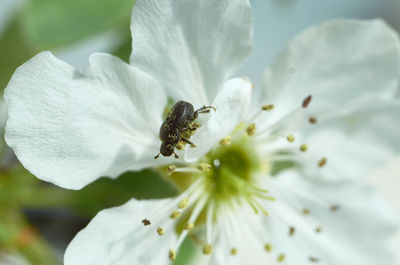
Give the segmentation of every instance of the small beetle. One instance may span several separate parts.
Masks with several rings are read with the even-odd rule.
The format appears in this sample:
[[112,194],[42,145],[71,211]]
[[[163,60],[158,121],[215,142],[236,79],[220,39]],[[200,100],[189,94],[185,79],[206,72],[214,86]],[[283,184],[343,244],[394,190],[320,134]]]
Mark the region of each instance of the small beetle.
[[185,138],[182,134],[186,131],[195,131],[199,125],[194,122],[198,117],[198,113],[208,113],[212,109],[217,110],[211,106],[204,106],[199,109],[195,111],[192,104],[188,102],[184,101],[178,101],[172,108],[169,112],[166,119],[162,125],[159,132],[159,137],[162,142],[160,149],[160,153],[155,156],[154,159],[158,158],[160,154],[166,157],[171,156],[173,153],[176,159],[178,156],[174,151],[176,146],[180,141],[189,144],[193,147],[196,146],[189,140],[187,135]]

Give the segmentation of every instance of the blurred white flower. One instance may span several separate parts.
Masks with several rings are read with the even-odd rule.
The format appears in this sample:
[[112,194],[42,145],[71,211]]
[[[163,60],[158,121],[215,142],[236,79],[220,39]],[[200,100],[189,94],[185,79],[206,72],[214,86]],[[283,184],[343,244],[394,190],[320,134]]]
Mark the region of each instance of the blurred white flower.
[[[167,264],[176,257],[181,243],[188,236],[201,245],[207,264],[269,264],[280,263],[301,265],[320,261],[326,264],[389,264],[393,261],[392,235],[397,223],[391,213],[373,191],[361,184],[360,178],[372,169],[389,161],[400,149],[397,133],[400,123],[400,103],[394,98],[399,70],[400,46],[398,37],[383,21],[336,20],[313,27],[296,37],[263,76],[263,86],[256,87],[246,78],[230,78],[250,52],[252,32],[250,3],[246,0],[143,1],[138,1],[133,11],[131,28],[133,44],[130,66],[107,54],[95,54],[90,59],[90,65],[84,72],[80,72],[46,52],[39,54],[16,71],[4,94],[10,111],[5,138],[24,166],[39,178],[69,189],[79,189],[102,176],[116,177],[124,171],[156,167],[182,192],[177,198],[138,201],[134,199],[122,206],[100,212],[92,221],[71,243],[65,255],[65,264]],[[186,100],[198,108],[204,105],[213,105],[217,110],[199,119],[202,125],[190,139],[198,147],[177,151],[181,159],[165,158],[153,159],[160,149],[158,134],[168,97],[175,101]],[[290,169],[271,172],[282,162],[290,162]]]

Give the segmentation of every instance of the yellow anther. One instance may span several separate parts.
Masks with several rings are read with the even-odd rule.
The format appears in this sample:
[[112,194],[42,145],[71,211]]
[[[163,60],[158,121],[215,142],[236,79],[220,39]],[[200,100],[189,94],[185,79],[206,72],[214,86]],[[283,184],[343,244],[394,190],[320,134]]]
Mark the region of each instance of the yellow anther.
[[295,231],[295,228],[291,226],[289,229],[289,234],[290,236],[294,235]]
[[280,254],[277,259],[278,262],[283,262],[285,259],[285,254]]
[[318,162],[318,166],[321,167],[325,166],[327,162],[327,160],[325,157],[323,158]]
[[271,252],[273,247],[272,246],[272,245],[268,243],[264,245],[264,247],[267,252]]
[[157,230],[158,235],[160,235],[161,236],[165,234],[165,230],[161,227],[158,227]]
[[208,171],[211,169],[211,165],[205,163],[201,163],[197,165],[197,167],[199,170],[207,172]]
[[251,123],[247,128],[246,131],[249,136],[253,136],[254,135],[256,130],[256,126],[255,123]]
[[322,232],[322,228],[321,227],[317,227],[315,230],[316,233],[318,233]]
[[185,145],[182,141],[181,141],[180,140],[176,146],[177,149],[179,150],[183,150]]
[[267,111],[272,111],[274,109],[274,105],[273,104],[270,104],[262,106],[262,110]]
[[232,140],[231,136],[226,136],[226,137],[220,140],[219,143],[221,145],[230,145],[232,141]]
[[237,253],[237,249],[236,248],[232,248],[230,251],[231,256],[232,255],[236,255]]
[[171,219],[175,219],[179,217],[181,213],[180,212],[179,210],[175,210],[171,213],[170,217]]
[[183,199],[178,203],[178,207],[179,209],[183,209],[187,206],[189,202],[189,198],[185,198]]
[[169,258],[171,261],[175,261],[176,259],[176,251],[172,249],[170,249],[169,252]]
[[330,205],[330,210],[333,212],[339,210],[339,205],[332,205],[331,207]]
[[306,215],[310,214],[310,210],[306,208],[304,208],[302,212],[302,213]]
[[309,120],[309,121],[311,124],[315,124],[317,121],[318,120],[314,117],[310,117]]
[[185,223],[183,228],[186,230],[190,230],[194,228],[194,224],[192,223]]
[[210,255],[212,252],[212,246],[210,244],[206,244],[204,245],[202,250],[203,254],[208,255]]
[[170,175],[176,170],[176,166],[175,165],[172,165],[168,166],[167,170],[167,174]]
[[287,141],[291,143],[295,141],[295,137],[291,134],[287,136]]
[[305,152],[308,150],[308,145],[306,144],[302,144],[300,147],[300,151]]

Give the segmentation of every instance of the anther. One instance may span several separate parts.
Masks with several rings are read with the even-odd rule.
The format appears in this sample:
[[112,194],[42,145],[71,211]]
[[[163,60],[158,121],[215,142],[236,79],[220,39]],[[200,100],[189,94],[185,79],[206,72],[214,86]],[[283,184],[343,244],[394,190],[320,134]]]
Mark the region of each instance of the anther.
[[169,258],[171,261],[175,261],[176,259],[176,251],[172,249],[170,249],[169,252]]
[[300,151],[305,152],[308,150],[308,145],[306,144],[302,144],[300,147]]
[[262,106],[262,110],[267,111],[272,111],[274,109],[274,105],[273,104],[270,104]]
[[277,259],[278,262],[283,262],[285,259],[285,254],[280,254]]
[[161,236],[165,234],[165,230],[161,227],[158,227],[157,230],[158,235],[160,235]]
[[256,127],[255,123],[252,123],[247,127],[246,132],[248,136],[253,136],[255,134],[256,128]]
[[317,227],[315,230],[316,233],[321,233],[322,232],[322,228],[321,227]]
[[206,172],[210,170],[211,169],[211,165],[205,163],[201,163],[197,165],[197,168],[202,171]]
[[168,166],[167,170],[167,174],[170,175],[176,170],[176,166],[175,165],[172,165]]
[[179,210],[175,210],[171,213],[170,217],[171,219],[175,219],[179,217],[181,213],[180,212]]
[[264,245],[264,249],[268,252],[271,252],[272,250],[272,245],[268,243]]
[[309,257],[309,261],[312,262],[319,262],[319,259],[314,257]]
[[327,160],[324,156],[318,163],[318,166],[321,167],[325,166],[327,162]]
[[151,224],[151,222],[147,219],[143,219],[142,222],[145,226],[147,226]]
[[339,210],[339,205],[332,205],[330,208],[331,211],[334,212],[338,210]]
[[183,209],[187,206],[189,202],[189,198],[185,198],[183,199],[178,203],[178,207],[179,209]]
[[230,251],[231,256],[232,255],[236,255],[237,253],[237,249],[236,248],[232,248]]
[[185,223],[183,228],[186,230],[190,231],[191,230],[194,228],[194,224],[192,223]]
[[230,145],[232,141],[232,140],[231,136],[226,136],[226,137],[220,140],[219,143],[221,145]]
[[291,143],[295,141],[295,137],[291,134],[287,136],[287,141]]
[[310,123],[313,124],[317,123],[317,119],[314,117],[310,117],[309,120]]
[[204,245],[202,250],[203,254],[208,255],[210,255],[212,251],[212,246],[210,244],[206,244]]
[[302,210],[302,213],[306,215],[310,214],[311,211],[309,209],[305,208]]
[[184,144],[181,140],[180,142],[178,142],[177,146],[176,144],[176,149],[181,150],[183,150],[185,145]]
[[312,97],[310,94],[309,96],[304,99],[302,103],[302,107],[305,108],[307,108],[309,105],[311,101]]
[[289,229],[289,235],[292,236],[293,236],[295,232],[295,229],[292,225]]

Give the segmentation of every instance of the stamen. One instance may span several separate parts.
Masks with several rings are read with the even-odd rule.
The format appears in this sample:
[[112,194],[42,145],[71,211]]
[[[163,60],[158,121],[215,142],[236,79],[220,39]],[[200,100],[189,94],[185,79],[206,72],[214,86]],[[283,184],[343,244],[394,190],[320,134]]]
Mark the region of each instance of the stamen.
[[224,146],[225,145],[230,145],[232,142],[232,140],[231,136],[226,136],[226,137],[220,140],[219,143],[219,144]]
[[185,223],[183,229],[190,231],[191,230],[194,228],[194,224],[192,223],[187,222],[189,223]]
[[309,96],[304,99],[302,103],[302,107],[305,108],[307,108],[309,105],[311,101],[312,97],[310,94]]
[[273,247],[272,246],[272,245],[268,243],[264,245],[264,249],[268,252],[271,252]]
[[292,236],[293,236],[295,232],[295,229],[292,225],[289,229],[289,235]]
[[208,255],[210,255],[212,251],[212,245],[208,244],[206,244],[204,245],[202,250],[203,254]]
[[311,211],[309,209],[305,208],[302,210],[302,213],[306,215],[310,214]]
[[163,234],[164,236],[165,232],[164,228],[160,227],[158,227],[157,230],[158,235],[162,236]]
[[278,262],[283,262],[285,259],[285,254],[280,254],[277,259]]
[[317,227],[315,230],[316,233],[318,233],[322,232],[322,228],[321,227]]
[[183,150],[185,145],[182,141],[179,141],[177,145],[176,144],[176,149],[181,150]]
[[142,222],[144,225],[145,226],[147,226],[151,224],[151,222],[147,219],[143,219]]
[[179,210],[175,210],[171,213],[170,218],[172,219],[176,219],[180,216],[181,212]]
[[289,142],[291,143],[295,141],[295,137],[291,134],[287,136],[288,143]]
[[167,174],[170,175],[176,170],[176,166],[175,165],[172,165],[168,166],[167,170]]
[[313,124],[317,123],[317,119],[314,117],[310,117],[309,120],[310,123]]
[[252,123],[247,127],[246,132],[248,136],[253,136],[255,134],[256,128],[256,127],[255,123]]
[[183,209],[187,206],[189,202],[189,198],[185,198],[178,203],[178,207],[179,209]]
[[237,253],[237,249],[236,248],[232,248],[230,251],[231,256],[232,255],[236,255]]
[[319,259],[314,257],[309,257],[309,261],[312,262],[319,262]]
[[209,171],[211,169],[211,165],[205,163],[201,163],[197,165],[197,168],[202,171],[205,172]]
[[319,161],[318,166],[321,167],[325,166],[327,162],[327,158],[324,157]]
[[267,111],[272,111],[274,109],[274,105],[273,104],[270,104],[262,106],[262,110]]
[[308,145],[306,144],[302,144],[300,147],[300,151],[305,152],[308,150]]
[[176,251],[172,249],[170,249],[169,252],[169,258],[171,261],[175,261],[176,259]]
[[334,212],[338,210],[339,210],[339,205],[332,205],[330,208],[331,211]]

